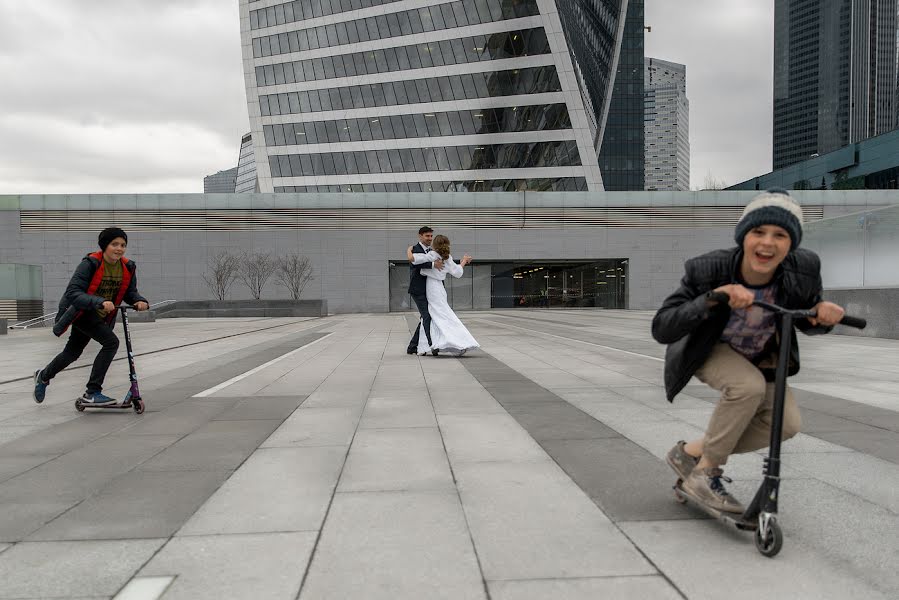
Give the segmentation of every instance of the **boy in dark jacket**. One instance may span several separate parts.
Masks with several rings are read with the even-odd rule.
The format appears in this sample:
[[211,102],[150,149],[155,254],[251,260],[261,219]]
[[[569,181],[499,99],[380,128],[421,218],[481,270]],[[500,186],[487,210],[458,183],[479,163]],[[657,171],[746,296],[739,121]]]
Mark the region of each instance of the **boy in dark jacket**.
[[[802,211],[785,190],[770,190],[757,196],[745,209],[735,231],[736,248],[715,251],[687,261],[680,288],[665,300],[651,324],[654,339],[668,345],[665,363],[666,395],[671,402],[693,376],[722,393],[702,439],[678,442],[667,455],[667,462],[682,480],[684,489],[715,509],[742,514],[742,505],[724,489],[722,468],[731,454],[748,452],[768,447],[774,396],[774,377],[778,351],[778,316],[752,304],[756,299],[794,309],[817,309],[817,318],[797,321],[795,326],[807,334],[827,333],[845,315],[842,307],[823,301],[819,258],[813,252],[799,248],[802,236]],[[788,388],[784,408],[783,439],[791,438],[800,430],[800,414],[792,394]],[[789,375],[799,371],[799,352],[794,330]],[[726,293],[731,301],[721,305],[709,298],[714,292]]]
[[85,256],[75,271],[59,304],[55,333],[60,336],[70,324],[71,335],[64,349],[43,369],[35,372],[33,398],[38,403],[43,402],[50,381],[79,357],[92,338],[102,346],[95,359],[82,402],[100,406],[115,404],[116,400],[101,394],[103,381],[120,343],[112,330],[118,305],[124,301],[139,310],[149,309],[147,300],[137,292],[135,263],[124,258],[128,235],[121,229],[113,227],[102,230],[98,239],[100,251]]

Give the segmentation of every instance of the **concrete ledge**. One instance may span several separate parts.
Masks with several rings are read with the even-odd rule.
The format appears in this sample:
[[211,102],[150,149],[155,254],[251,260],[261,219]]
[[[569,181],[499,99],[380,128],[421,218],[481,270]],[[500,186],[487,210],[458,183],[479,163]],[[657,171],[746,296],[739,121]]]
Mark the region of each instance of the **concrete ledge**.
[[4,335],[8,334],[8,320],[5,318],[0,318],[0,335]]
[[155,322],[156,318],[156,312],[152,310],[148,311],[144,311],[140,312],[136,311],[129,312],[129,316],[128,317],[129,323],[140,323]]
[[228,318],[253,317],[312,317],[327,316],[327,300],[250,300],[210,301],[180,301],[160,307],[154,311],[156,318],[171,318],[184,317],[207,318],[221,317]]
[[868,325],[865,330],[859,330],[847,327],[838,327],[834,332],[845,335],[899,339],[899,287],[889,288],[834,289],[825,291],[825,299],[843,306],[850,315],[867,319]]

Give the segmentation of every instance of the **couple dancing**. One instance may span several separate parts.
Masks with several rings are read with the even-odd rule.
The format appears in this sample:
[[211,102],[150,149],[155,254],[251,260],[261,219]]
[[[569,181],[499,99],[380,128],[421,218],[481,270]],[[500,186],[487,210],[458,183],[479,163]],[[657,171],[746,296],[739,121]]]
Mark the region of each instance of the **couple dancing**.
[[[472,261],[472,257],[466,254],[458,264],[450,254],[450,240],[441,234],[435,237],[431,228],[426,226],[419,229],[419,243],[407,249],[407,258],[410,262],[410,285],[408,290],[420,312],[421,320],[407,348],[407,353],[425,355],[430,352],[434,357],[442,350],[454,352],[461,356],[468,350],[479,345],[449,306],[444,281],[448,273],[457,278],[462,277],[464,267]],[[425,335],[420,335],[423,328]]]

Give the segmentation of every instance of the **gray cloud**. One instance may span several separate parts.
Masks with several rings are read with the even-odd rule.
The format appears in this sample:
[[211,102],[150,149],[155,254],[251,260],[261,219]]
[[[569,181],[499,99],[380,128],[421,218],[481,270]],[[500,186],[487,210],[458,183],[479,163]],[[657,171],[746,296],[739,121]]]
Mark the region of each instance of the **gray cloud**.
[[[201,192],[203,175],[236,165],[239,137],[248,130],[239,33],[237,1],[233,0],[98,0],[77,3],[67,0],[4,3],[0,18],[0,193]],[[647,0],[645,22],[653,28],[646,38],[646,55],[687,64],[691,112],[692,186],[700,186],[708,171],[731,184],[771,169],[771,83],[773,10],[769,2],[737,0]]]
[[690,101],[691,181],[694,188],[701,187],[708,172],[731,185],[771,170],[773,90],[773,4],[769,2],[738,0],[646,0],[645,21],[653,30],[646,34],[645,55],[687,64],[687,95]]

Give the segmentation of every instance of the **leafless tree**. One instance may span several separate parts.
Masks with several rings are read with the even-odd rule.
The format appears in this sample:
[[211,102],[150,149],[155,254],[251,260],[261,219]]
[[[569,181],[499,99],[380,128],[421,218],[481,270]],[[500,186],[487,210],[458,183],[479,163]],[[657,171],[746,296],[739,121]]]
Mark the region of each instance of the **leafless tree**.
[[723,178],[719,179],[714,176],[711,171],[708,171],[705,177],[704,181],[703,190],[721,190],[727,188],[727,183]]
[[263,290],[267,282],[275,272],[277,265],[277,261],[270,253],[252,252],[243,252],[240,257],[240,266],[237,273],[237,277],[250,291],[254,299],[260,299]]
[[224,300],[231,286],[236,279],[238,270],[240,265],[240,257],[227,251],[220,251],[207,260],[207,271],[203,275],[204,280],[217,299]]
[[294,300],[298,300],[304,287],[312,277],[312,269],[311,264],[308,258],[296,252],[292,252],[284,256],[279,258],[277,262],[277,283],[288,288]]

